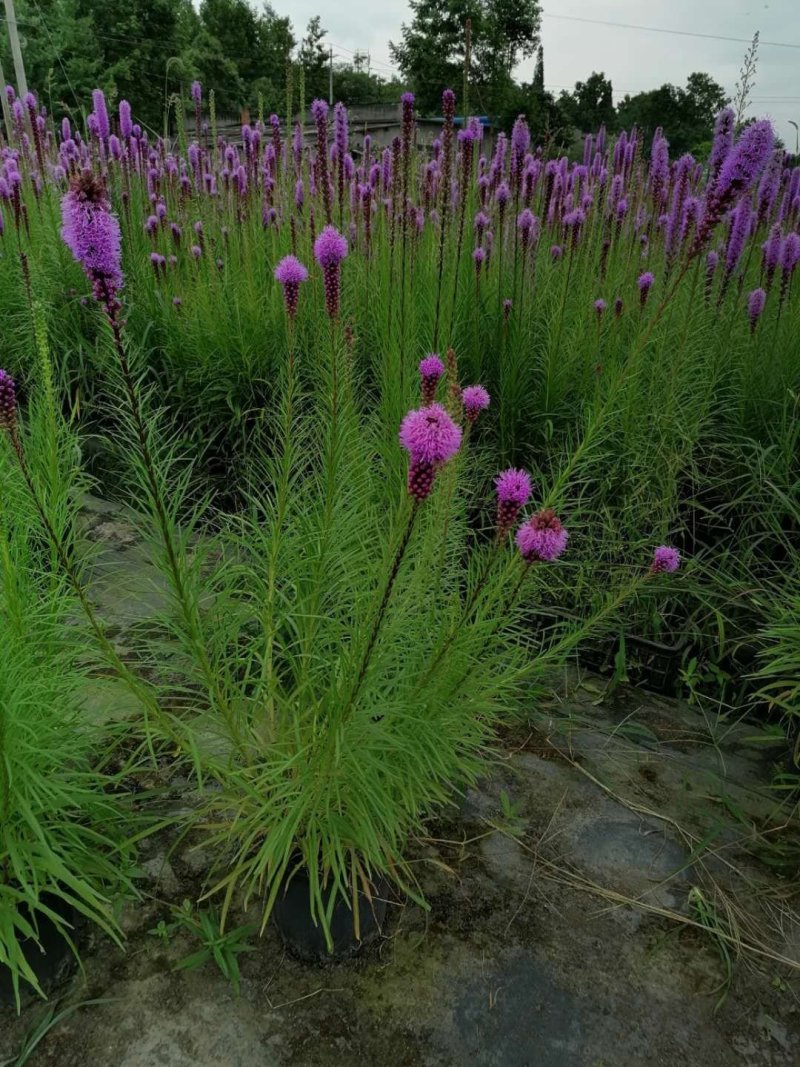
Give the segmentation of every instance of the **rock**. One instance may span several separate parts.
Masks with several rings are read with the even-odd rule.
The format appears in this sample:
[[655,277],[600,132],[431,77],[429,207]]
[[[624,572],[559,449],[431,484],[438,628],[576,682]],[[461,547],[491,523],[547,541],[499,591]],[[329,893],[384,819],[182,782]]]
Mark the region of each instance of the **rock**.
[[155,856],[140,865],[150,881],[155,884],[156,890],[162,892],[168,897],[173,897],[178,895],[180,891],[180,885],[169,861],[162,851]]

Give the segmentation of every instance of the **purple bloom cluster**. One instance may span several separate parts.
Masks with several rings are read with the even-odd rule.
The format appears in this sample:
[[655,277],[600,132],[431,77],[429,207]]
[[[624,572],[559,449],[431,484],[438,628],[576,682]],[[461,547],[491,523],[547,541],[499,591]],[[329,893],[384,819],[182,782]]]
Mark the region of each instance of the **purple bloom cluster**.
[[671,573],[677,571],[680,565],[681,559],[680,554],[677,549],[666,545],[661,545],[654,550],[652,563],[649,571],[654,574],[663,573]]
[[0,368],[0,430],[13,434],[16,430],[17,416],[17,407],[15,383],[12,377],[4,370]]
[[434,403],[409,412],[403,419],[399,433],[401,446],[409,453],[408,491],[419,503],[431,493],[437,469],[455,456],[459,450],[462,438],[462,431],[441,405]]
[[327,225],[319,235],[314,243],[314,255],[323,272],[326,304],[326,311],[331,318],[336,318],[339,312],[340,298],[340,265],[342,261],[348,254],[348,244],[346,238],[342,235],[331,225]]
[[421,379],[421,391],[423,404],[430,404],[434,401],[439,381],[445,373],[445,367],[439,356],[434,353],[429,354],[419,362],[419,371]]
[[293,255],[287,255],[277,265],[274,271],[274,276],[283,288],[285,307],[290,320],[294,319],[298,306],[300,285],[308,279],[308,272],[305,266]]
[[123,285],[121,258],[121,237],[118,219],[111,211],[102,180],[90,171],[85,171],[72,182],[69,192],[62,198],[62,238],[92,283],[94,297],[110,309],[115,306],[117,294]]
[[568,532],[552,509],[546,508],[534,514],[517,532],[516,542],[523,560],[527,563],[540,562],[551,562],[560,556],[565,551],[568,539]]

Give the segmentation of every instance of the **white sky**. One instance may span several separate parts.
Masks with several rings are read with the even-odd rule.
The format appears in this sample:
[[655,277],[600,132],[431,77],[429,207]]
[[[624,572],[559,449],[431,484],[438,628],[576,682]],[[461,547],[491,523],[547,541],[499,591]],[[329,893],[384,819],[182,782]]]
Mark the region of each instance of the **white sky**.
[[[795,132],[788,120],[800,121],[800,0],[611,0],[544,0],[542,27],[547,87],[556,93],[598,69],[612,79],[616,100],[626,92],[654,88],[667,81],[683,85],[689,73],[700,70],[709,73],[732,95],[747,43],[706,39],[567,20],[567,16],[750,40],[756,28],[761,31],[758,71],[750,111],[771,117],[788,148],[795,145]],[[374,70],[390,75],[389,39],[398,40],[402,22],[411,20],[407,0],[272,0],[273,8],[291,18],[297,37],[302,36],[309,18],[319,13],[336,57],[347,60],[355,50],[369,51]],[[518,78],[531,80],[532,61],[517,71]],[[774,47],[769,41],[797,47]]]

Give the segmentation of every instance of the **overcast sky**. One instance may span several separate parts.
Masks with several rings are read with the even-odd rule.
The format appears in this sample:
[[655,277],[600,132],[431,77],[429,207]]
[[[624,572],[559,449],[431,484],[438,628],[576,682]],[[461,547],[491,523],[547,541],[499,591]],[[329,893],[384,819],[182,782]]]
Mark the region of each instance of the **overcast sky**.
[[[757,82],[752,94],[752,112],[772,117],[787,147],[795,145],[795,132],[788,120],[800,121],[800,0],[591,0],[544,0],[542,27],[547,87],[556,93],[598,69],[612,79],[616,99],[628,92],[657,87],[667,81],[682,85],[691,71],[707,71],[732,94],[747,44],[740,41],[713,40],[575,21],[571,17],[750,40],[755,29],[761,32]],[[275,10],[291,17],[297,36],[301,36],[309,17],[319,13],[337,58],[348,59],[354,50],[369,51],[374,69],[386,75],[392,73],[388,42],[398,38],[402,22],[411,20],[407,0],[272,0]],[[531,80],[532,61],[517,70],[518,77]]]

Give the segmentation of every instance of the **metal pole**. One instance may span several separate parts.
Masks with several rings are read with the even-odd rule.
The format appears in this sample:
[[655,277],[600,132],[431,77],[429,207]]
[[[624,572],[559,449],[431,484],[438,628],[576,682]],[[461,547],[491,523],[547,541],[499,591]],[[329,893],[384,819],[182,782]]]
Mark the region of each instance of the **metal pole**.
[[18,95],[24,98],[28,92],[28,88],[20,44],[14,4],[14,0],[4,0],[9,39],[14,64]]
[[329,105],[333,107],[333,49],[332,46],[329,50]]
[[12,136],[12,120],[11,111],[5,88],[6,82],[3,72],[2,65],[0,62],[0,97],[2,97],[2,109],[5,128],[5,135],[8,142],[10,143]]

